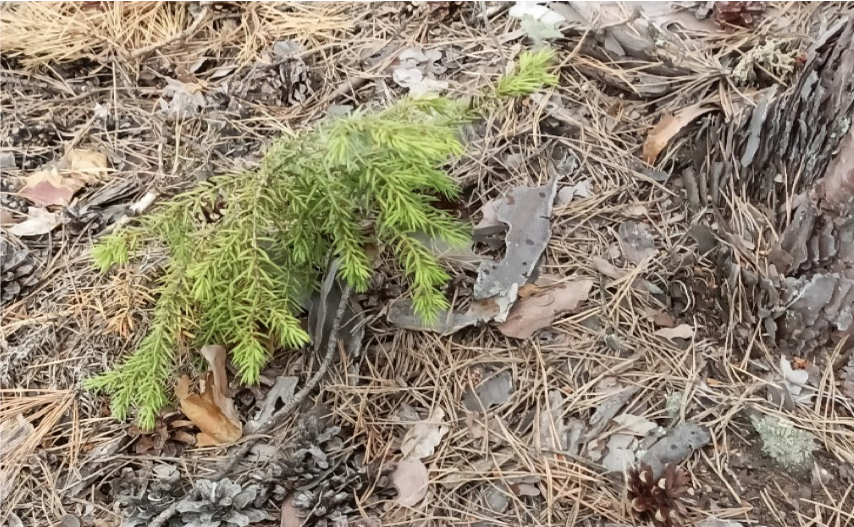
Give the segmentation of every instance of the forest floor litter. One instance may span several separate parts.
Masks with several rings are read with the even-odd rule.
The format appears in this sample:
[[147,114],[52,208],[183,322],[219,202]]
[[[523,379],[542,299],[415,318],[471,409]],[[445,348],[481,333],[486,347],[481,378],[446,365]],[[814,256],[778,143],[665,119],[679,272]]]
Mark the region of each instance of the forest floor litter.
[[[0,527],[263,526],[495,525],[676,526],[712,527],[854,525],[854,126],[854,12],[848,3],[760,2],[370,2],[366,3],[140,2],[7,2],[0,6],[0,63],[3,302],[0,349]],[[367,292],[356,291],[338,280],[334,261],[299,320],[313,342],[295,351],[269,345],[271,358],[256,385],[242,386],[221,342],[181,351],[170,404],[157,415],[152,430],[111,416],[109,398],[81,387],[134,350],[151,324],[163,251],[146,250],[141,261],[100,271],[91,258],[93,243],[211,177],[255,170],[272,138],[295,135],[312,123],[422,95],[475,96],[513,68],[523,51],[553,48],[558,84],[503,104],[460,131],[467,151],[445,167],[463,191],[462,199],[437,202],[472,226],[472,244],[455,248],[423,231],[413,235],[449,269],[448,308],[426,323],[404,292],[403,272],[379,255]],[[211,203],[198,220],[215,226],[227,204]]]

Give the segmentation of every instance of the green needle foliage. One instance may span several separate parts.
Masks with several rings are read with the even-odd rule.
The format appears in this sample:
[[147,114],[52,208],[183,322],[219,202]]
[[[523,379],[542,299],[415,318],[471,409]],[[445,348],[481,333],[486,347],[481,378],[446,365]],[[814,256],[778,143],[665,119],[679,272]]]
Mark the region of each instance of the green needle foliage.
[[[296,316],[300,312],[299,299],[318,283],[329,257],[341,259],[341,278],[357,291],[365,291],[373,272],[366,246],[369,242],[388,248],[405,274],[416,312],[429,321],[449,305],[442,290],[450,278],[435,256],[414,235],[422,232],[456,246],[467,244],[470,228],[433,204],[439,197],[458,198],[459,189],[441,167],[465,150],[458,137],[459,126],[480,116],[502,98],[520,96],[557,82],[550,70],[552,50],[520,55],[518,69],[501,79],[494,90],[468,102],[439,97],[407,99],[377,113],[361,112],[322,123],[295,137],[283,137],[273,144],[256,172],[218,177],[172,199],[150,215],[100,241],[93,253],[95,263],[103,273],[116,264],[127,264],[140,246],[153,243],[167,247],[169,256],[160,280],[153,321],[135,353],[114,369],[86,381],[89,388],[111,393],[113,414],[122,420],[136,407],[140,427],[152,428],[158,411],[170,401],[167,389],[176,367],[178,349],[212,343],[227,345],[242,382],[255,383],[268,358],[268,343],[293,349],[309,341]],[[222,218],[214,223],[199,221],[207,207],[222,201],[226,204]]]

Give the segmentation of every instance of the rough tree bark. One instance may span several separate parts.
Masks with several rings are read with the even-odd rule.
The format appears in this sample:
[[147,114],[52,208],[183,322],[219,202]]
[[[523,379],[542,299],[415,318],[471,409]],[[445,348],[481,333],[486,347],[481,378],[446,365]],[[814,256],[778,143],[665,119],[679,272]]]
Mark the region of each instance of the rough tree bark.
[[782,350],[805,355],[854,330],[854,220],[852,216],[854,190],[854,22],[844,19],[829,29],[810,47],[797,84],[785,90],[775,85],[758,94],[754,109],[730,116],[728,124],[721,115],[709,120],[695,143],[693,167],[682,173],[686,189],[701,189],[688,198],[696,211],[712,209],[722,243],[718,251],[719,269],[723,283],[721,301],[726,306],[745,301],[749,306],[745,320],[736,320],[736,334],[746,342],[753,332],[744,330],[761,322],[768,341]]

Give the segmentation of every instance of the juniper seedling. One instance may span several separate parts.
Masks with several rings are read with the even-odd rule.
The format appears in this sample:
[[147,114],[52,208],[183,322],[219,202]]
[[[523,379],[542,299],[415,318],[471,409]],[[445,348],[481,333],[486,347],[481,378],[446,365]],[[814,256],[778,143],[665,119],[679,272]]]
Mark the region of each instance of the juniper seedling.
[[[167,387],[175,369],[178,349],[213,343],[228,345],[241,382],[255,383],[268,358],[268,342],[294,349],[309,341],[296,316],[300,310],[298,299],[318,283],[328,257],[341,259],[340,277],[356,291],[366,291],[373,270],[366,249],[368,241],[388,248],[406,276],[416,312],[428,321],[449,305],[442,290],[449,277],[436,258],[414,235],[422,232],[458,247],[468,242],[469,228],[449,213],[433,206],[438,196],[455,199],[460,191],[441,166],[465,150],[458,137],[459,126],[480,116],[502,98],[522,96],[558,80],[550,71],[552,50],[521,54],[517,69],[498,81],[495,89],[468,102],[436,96],[404,100],[378,113],[359,111],[339,119],[323,122],[299,135],[280,138],[270,148],[256,172],[217,177],[171,199],[152,214],[100,241],[93,251],[94,262],[104,273],[116,264],[127,264],[142,245],[160,244],[168,250],[168,260],[159,281],[158,297],[149,331],[133,354],[114,369],[86,381],[89,388],[109,392],[114,416],[124,420],[132,407],[138,409],[139,426],[151,429],[158,411],[169,402]],[[226,205],[221,219],[213,224],[197,221],[206,206],[221,201]]]

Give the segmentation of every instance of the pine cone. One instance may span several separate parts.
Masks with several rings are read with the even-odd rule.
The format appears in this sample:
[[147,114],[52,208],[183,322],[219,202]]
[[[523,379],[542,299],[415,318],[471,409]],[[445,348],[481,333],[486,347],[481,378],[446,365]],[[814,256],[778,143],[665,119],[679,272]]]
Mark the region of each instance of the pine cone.
[[115,478],[109,482],[108,490],[109,494],[124,512],[126,519],[122,527],[132,527],[148,525],[152,519],[174,502],[181,490],[180,477],[177,468],[171,465],[157,465],[152,469],[142,468],[137,470],[127,467]]
[[244,488],[229,479],[225,478],[217,482],[213,482],[206,480],[197,480],[196,487],[200,494],[200,499],[196,501],[181,501],[177,506],[177,510],[181,515],[181,520],[186,527],[202,527],[212,525],[223,527],[246,527],[256,522],[271,519],[266,512],[253,507],[260,490],[259,485],[249,485]]
[[292,441],[291,445],[282,452],[281,457],[252,476],[258,482],[267,485],[265,495],[271,495],[280,501],[285,493],[292,492],[294,507],[306,525],[321,527],[343,524],[357,508],[356,499],[372,488],[375,493],[393,495],[393,491],[387,481],[387,474],[376,464],[365,464],[363,454],[345,449],[340,426],[330,426],[324,417],[325,411],[314,411],[302,417],[298,425],[300,432]]
[[38,265],[27,248],[18,249],[6,240],[2,239],[0,243],[0,257],[1,261],[0,265],[2,280],[2,291],[0,295],[0,304],[14,300],[28,292],[38,281]]
[[430,20],[436,22],[450,22],[457,18],[460,13],[465,6],[465,2],[455,1],[414,1],[410,3],[414,6],[416,18],[420,15],[425,16]]
[[65,224],[71,234],[74,235],[90,230],[96,231],[105,226],[104,218],[100,211],[87,207],[68,206],[63,211],[61,218],[61,222]]
[[673,463],[665,467],[664,474],[656,481],[653,476],[653,470],[648,464],[641,462],[640,465],[630,470],[628,476],[628,496],[633,511],[639,514],[642,519],[650,521],[657,527],[670,527],[682,525],[687,513],[685,495],[693,495],[693,489],[689,486],[686,474]]
[[13,188],[12,184],[8,178],[2,178],[0,181],[0,206],[5,209],[18,212],[18,213],[25,214],[28,207],[27,201],[13,194],[19,189]]
[[714,7],[714,17],[719,23],[732,26],[747,28],[754,27],[765,13],[766,7],[764,2],[754,1],[726,1],[722,2],[715,2]]

